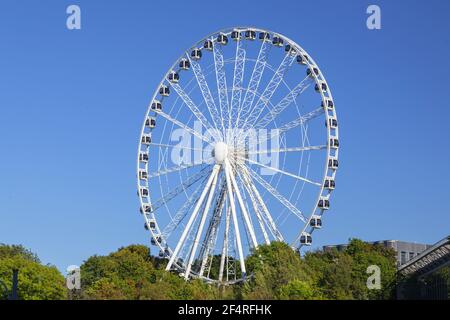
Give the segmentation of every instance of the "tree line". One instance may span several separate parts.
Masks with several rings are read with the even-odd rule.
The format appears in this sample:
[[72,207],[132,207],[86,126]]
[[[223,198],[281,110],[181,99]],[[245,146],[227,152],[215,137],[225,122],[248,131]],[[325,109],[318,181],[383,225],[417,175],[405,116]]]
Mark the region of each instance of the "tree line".
[[[143,245],[130,245],[104,256],[94,255],[85,260],[81,266],[81,289],[68,291],[64,277],[55,266],[42,264],[37,255],[22,246],[0,244],[0,281],[10,289],[12,269],[19,269],[19,299],[26,299],[188,299],[294,299],[298,300],[317,299],[391,299],[395,297],[396,269],[395,251],[376,244],[370,244],[357,239],[351,239],[345,250],[313,251],[307,253],[302,257],[283,242],[273,242],[269,245],[262,245],[246,258],[246,265],[250,276],[247,281],[233,285],[221,286],[206,283],[200,280],[186,281],[176,273],[164,271],[167,260],[152,256],[148,247]],[[381,289],[369,289],[367,285],[367,268],[370,264],[380,267]]]

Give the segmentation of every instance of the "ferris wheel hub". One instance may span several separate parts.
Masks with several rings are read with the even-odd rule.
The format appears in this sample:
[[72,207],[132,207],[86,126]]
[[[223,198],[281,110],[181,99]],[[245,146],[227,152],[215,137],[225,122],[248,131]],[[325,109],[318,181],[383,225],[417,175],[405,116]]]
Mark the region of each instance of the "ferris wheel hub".
[[214,147],[213,153],[214,151],[214,156],[216,163],[221,163],[227,158],[228,154],[228,145],[223,142],[217,142]]

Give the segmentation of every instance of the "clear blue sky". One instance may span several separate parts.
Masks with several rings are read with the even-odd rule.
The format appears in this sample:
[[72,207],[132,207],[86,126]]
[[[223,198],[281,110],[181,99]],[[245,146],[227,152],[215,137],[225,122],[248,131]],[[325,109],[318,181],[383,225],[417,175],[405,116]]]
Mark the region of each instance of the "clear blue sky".
[[[206,34],[222,28],[237,25],[252,25],[281,32],[303,46],[318,62],[333,90],[340,126],[341,150],[337,189],[333,195],[332,209],[328,214],[327,227],[315,234],[314,248],[327,244],[346,242],[351,236],[368,240],[391,239],[432,243],[449,234],[450,220],[448,212],[450,145],[450,109],[448,92],[450,83],[450,1],[248,1],[240,3],[201,1],[60,1],[2,1],[0,19],[0,242],[22,244],[38,253],[43,262],[55,264],[62,270],[70,264],[80,264],[92,254],[106,254],[124,245],[149,242],[139,213],[135,187],[135,155],[141,122],[152,93],[166,70],[183,51]],[[82,9],[82,29],[77,31],[66,30],[66,6],[77,3]],[[382,30],[371,31],[366,28],[366,9],[369,4],[378,4],[382,11]]]

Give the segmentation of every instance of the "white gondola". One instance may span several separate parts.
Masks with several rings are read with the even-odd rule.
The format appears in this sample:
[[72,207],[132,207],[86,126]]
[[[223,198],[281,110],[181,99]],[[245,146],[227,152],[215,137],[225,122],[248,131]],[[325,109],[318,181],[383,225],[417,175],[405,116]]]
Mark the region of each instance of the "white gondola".
[[147,163],[149,159],[149,157],[148,153],[142,152],[140,152],[139,157],[139,161],[145,163]]
[[301,64],[306,64],[308,61],[309,60],[307,55],[303,53],[302,53],[297,56],[297,62]]
[[327,84],[325,82],[321,81],[315,85],[315,91],[318,92],[327,92]]
[[334,104],[332,100],[328,98],[326,98],[324,103],[324,101],[322,101],[321,105],[323,108],[327,108],[328,110],[332,110],[334,106]]
[[334,137],[330,138],[330,147],[334,149],[338,149],[339,147],[339,140],[336,138],[332,138]]
[[237,41],[241,39],[241,34],[239,30],[234,30],[231,32],[231,36],[232,40]]
[[272,44],[278,47],[279,47],[283,46],[283,42],[284,42],[282,38],[278,36],[274,36],[272,42]]
[[312,243],[312,238],[310,234],[306,232],[302,232],[301,236],[300,237],[300,244],[310,246]]
[[171,71],[168,76],[168,80],[173,83],[178,83],[180,78],[179,79],[179,74],[177,72],[173,71]]
[[191,58],[194,60],[200,60],[202,56],[202,51],[200,49],[196,48],[191,51]]
[[296,51],[294,47],[289,44],[286,44],[285,47],[285,52],[289,54],[295,55],[296,53]]
[[319,74],[319,70],[315,67],[311,67],[307,69],[306,72],[308,76],[313,77],[314,77],[314,73],[317,77]]
[[267,41],[270,40],[270,34],[267,32],[260,32],[259,35],[259,40]]
[[226,45],[228,42],[228,38],[224,33],[223,35],[222,33],[218,35],[217,39],[217,43],[221,44],[222,45]]
[[334,169],[334,170],[338,168],[339,162],[338,164],[338,159],[334,157],[330,157],[328,162],[328,166],[330,169]]
[[150,213],[152,209],[151,210],[151,205],[146,203],[144,204],[140,207],[140,213],[142,214],[146,213]]
[[188,70],[190,67],[190,61],[188,59],[184,58],[182,59],[181,59],[179,63],[179,67],[183,70]]
[[252,30],[246,30],[245,33],[245,38],[248,40],[255,40],[256,38],[256,31]]
[[162,109],[162,105],[160,101],[158,100],[154,100],[151,105],[151,109],[156,112],[161,111]]
[[326,127],[327,126],[329,125],[331,129],[334,129],[338,127],[337,119],[336,118],[330,117],[328,120],[328,122],[325,122]]
[[156,119],[153,117],[148,117],[146,120],[145,126],[152,129],[153,128],[156,126]]
[[170,95],[170,90],[168,86],[162,85],[159,90],[159,94],[166,97]]
[[147,180],[148,178],[148,172],[144,169],[139,169],[139,179],[142,180]]
[[327,177],[324,182],[324,188],[330,190],[334,190],[335,188],[335,180],[332,178]]
[[145,187],[141,187],[140,190],[140,195],[143,197],[148,197],[149,195],[149,190]]
[[204,46],[203,47],[207,50],[212,51],[213,49],[213,42],[211,40],[207,40],[204,42]]
[[158,242],[159,244],[163,241],[162,240],[161,236],[154,236],[156,237],[152,237],[151,240],[151,244],[153,245],[157,245]]
[[143,134],[141,138],[141,143],[145,145],[150,145],[152,141],[151,136],[151,134]]
[[156,223],[155,219],[151,219],[148,221],[148,225],[149,225],[151,230],[155,230],[156,228]]
[[320,216],[314,215],[313,215],[310,220],[310,226],[313,228],[318,229],[322,228],[322,221]]
[[318,202],[318,207],[323,210],[328,210],[330,206],[330,202],[328,198],[322,197],[321,197]]

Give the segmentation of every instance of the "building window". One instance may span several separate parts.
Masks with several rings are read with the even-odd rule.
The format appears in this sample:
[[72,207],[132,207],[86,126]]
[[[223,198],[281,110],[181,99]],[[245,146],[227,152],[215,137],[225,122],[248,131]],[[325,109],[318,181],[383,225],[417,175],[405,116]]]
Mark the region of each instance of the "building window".
[[409,255],[409,260],[413,259],[414,257],[414,252],[410,252]]
[[405,264],[406,262],[406,253],[405,251],[401,251],[401,262],[400,260],[401,265]]

